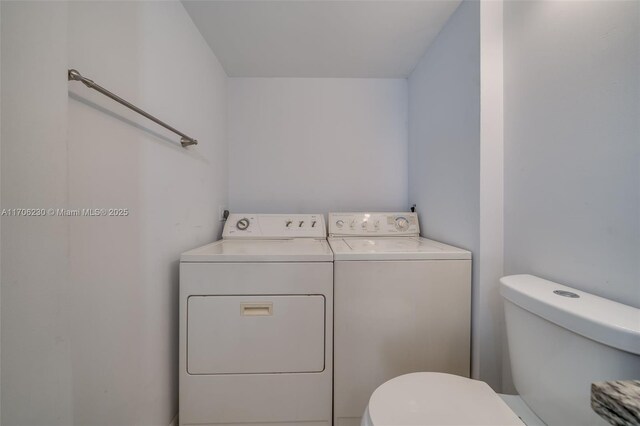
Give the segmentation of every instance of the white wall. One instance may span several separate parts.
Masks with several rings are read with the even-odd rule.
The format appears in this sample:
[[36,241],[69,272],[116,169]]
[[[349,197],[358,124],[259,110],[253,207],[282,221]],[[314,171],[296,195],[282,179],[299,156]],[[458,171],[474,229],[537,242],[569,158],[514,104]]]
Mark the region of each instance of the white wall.
[[505,3],[505,267],[507,273],[530,273],[640,308],[640,5],[637,1],[603,2],[523,2]]
[[[498,120],[502,112],[497,103],[501,95],[501,76],[490,71],[501,71],[501,50],[494,40],[501,37],[485,30],[500,28],[501,18],[500,3],[483,4],[473,1],[464,1],[438,36],[409,78],[409,203],[417,203],[423,236],[465,248],[473,252],[472,315],[472,374],[500,390],[501,361],[500,338],[502,312],[497,291],[497,280],[502,272],[502,216],[494,214],[500,211],[502,176],[495,170],[502,167],[501,126]],[[485,26],[481,35],[481,12]]]
[[303,212],[407,210],[407,85],[405,79],[325,79],[229,78],[229,179],[230,209],[235,212]]
[[472,369],[477,377],[481,377],[489,382],[497,391],[506,392],[501,386],[503,370],[502,361],[502,353],[506,345],[504,323],[503,300],[499,293],[499,280],[504,274],[504,200],[503,79],[503,0],[498,0],[480,2],[481,106],[480,135],[480,218],[479,227],[480,241],[479,252],[476,257],[478,270],[476,286],[474,290],[474,323]]
[[[1,403],[2,399],[1,392],[1,385],[0,387],[0,423],[2,418],[1,411]],[[1,65],[0,68],[0,93],[2,93],[1,80],[2,82],[1,73]],[[0,368],[2,364],[1,359],[1,337],[0,339]],[[0,3],[0,21],[1,23],[2,7]],[[1,119],[0,120],[0,137],[2,133],[2,128]],[[1,283],[1,277],[2,276],[1,269],[1,260],[0,263],[0,285]],[[0,29],[0,45],[2,45],[2,39],[1,35],[2,31]],[[0,98],[0,117],[2,116],[1,109],[2,102]],[[0,311],[0,333],[1,331],[1,319],[2,315],[1,314],[1,308]],[[1,284],[0,286],[0,308],[1,306]],[[2,200],[0,196],[0,210],[2,207]],[[0,167],[1,165],[1,148],[0,150]],[[1,171],[0,173],[0,189],[1,187]],[[0,260],[1,258],[1,242],[0,244]],[[1,220],[0,222],[0,235],[1,233]],[[2,374],[0,369],[0,379]],[[1,55],[1,50],[1,46],[0,48],[0,57]],[[0,239],[1,241],[1,234]]]
[[[504,31],[502,35],[502,2],[463,3],[409,78],[409,202],[417,202],[425,235],[474,250],[473,373],[499,390],[512,391],[508,359],[501,361],[501,350],[505,344],[501,302],[496,278],[503,274],[532,273],[635,306],[640,305],[640,131],[640,5],[636,2],[505,2]],[[476,108],[480,101],[480,124],[468,113]],[[468,174],[455,173],[464,168]]]
[[422,230],[426,236],[474,251],[479,247],[479,167],[480,133],[480,89],[479,16],[480,8],[478,2],[463,2],[453,15],[409,77],[409,202],[417,204]]
[[[129,217],[2,218],[2,423],[8,425],[130,424],[168,425],[177,412],[177,315],[178,253],[215,239],[219,235],[218,206],[227,204],[226,75],[179,2],[2,3],[2,207],[130,208]],[[201,141],[198,146],[185,150],[177,146],[177,137],[78,83],[66,81],[66,67],[74,67],[96,81]]]
[[[69,282],[69,223],[65,218],[51,217],[39,218],[2,216],[1,265],[1,328],[2,363],[1,367],[2,425],[69,425],[73,420],[71,354],[72,348],[68,302],[72,287]],[[67,206],[67,134],[66,55],[67,8],[65,3],[2,2],[1,23],[1,115],[1,203],[3,208],[42,208]]]

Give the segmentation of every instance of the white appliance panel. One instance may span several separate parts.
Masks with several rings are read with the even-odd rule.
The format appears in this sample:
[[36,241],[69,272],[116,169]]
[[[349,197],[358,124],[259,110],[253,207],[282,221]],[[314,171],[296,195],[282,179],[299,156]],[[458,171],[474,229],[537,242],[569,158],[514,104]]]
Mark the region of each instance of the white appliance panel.
[[471,260],[427,260],[423,261],[336,261],[334,265],[335,289],[334,328],[334,426],[359,426],[362,415],[374,390],[383,383],[399,375],[422,371],[444,372],[469,377],[470,363]]
[[323,214],[231,214],[227,219],[223,231],[223,239],[280,239],[303,238],[326,238],[326,226]]
[[189,374],[247,374],[320,372],[324,370],[325,354],[325,299],[323,295],[264,295],[260,296],[190,296],[188,300],[187,339],[187,370]]
[[417,213],[408,212],[386,213],[329,213],[329,236],[418,236],[420,232]]
[[[179,420],[181,425],[200,425],[209,424],[242,426],[275,425],[328,426],[332,425],[333,323],[333,263],[322,262],[180,262],[180,314],[179,397],[180,413]],[[268,296],[296,295],[303,297],[310,295],[323,295],[326,314],[320,320],[325,331],[323,341],[325,348],[323,353],[324,371],[311,373],[239,374],[190,374],[187,369],[187,335],[188,301],[190,296],[243,296],[249,298],[255,296],[262,301]],[[240,317],[240,309],[236,301],[236,313]],[[275,314],[277,306],[274,302],[273,309]]]

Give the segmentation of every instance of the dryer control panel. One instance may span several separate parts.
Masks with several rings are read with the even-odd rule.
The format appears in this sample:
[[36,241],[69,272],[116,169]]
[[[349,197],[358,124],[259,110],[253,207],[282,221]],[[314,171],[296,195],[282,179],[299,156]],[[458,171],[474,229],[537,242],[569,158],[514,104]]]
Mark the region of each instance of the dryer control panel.
[[382,212],[373,212],[369,213],[329,213],[329,236],[418,236],[420,232],[417,213],[407,212],[394,212],[390,213]]
[[226,221],[223,232],[223,239],[281,239],[304,238],[326,238],[326,227],[323,214],[230,214]]

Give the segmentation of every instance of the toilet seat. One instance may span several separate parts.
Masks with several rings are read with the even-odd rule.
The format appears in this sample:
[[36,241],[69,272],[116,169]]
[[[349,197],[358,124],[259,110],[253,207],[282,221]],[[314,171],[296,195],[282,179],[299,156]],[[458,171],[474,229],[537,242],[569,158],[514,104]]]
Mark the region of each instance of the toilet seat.
[[390,380],[378,387],[371,396],[368,408],[369,418],[362,423],[377,426],[471,425],[476,426],[486,425],[523,426],[522,421],[486,383],[450,374],[427,372],[421,372],[400,376]]

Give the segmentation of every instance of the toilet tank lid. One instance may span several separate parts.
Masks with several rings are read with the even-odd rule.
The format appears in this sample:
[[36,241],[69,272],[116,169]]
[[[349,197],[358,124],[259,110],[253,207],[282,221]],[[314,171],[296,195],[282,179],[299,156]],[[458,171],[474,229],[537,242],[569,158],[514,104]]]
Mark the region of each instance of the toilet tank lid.
[[[640,355],[640,309],[616,302],[531,275],[514,275],[501,278],[500,293],[504,298],[526,310],[575,333],[617,349]],[[572,293],[568,295],[562,292]]]

